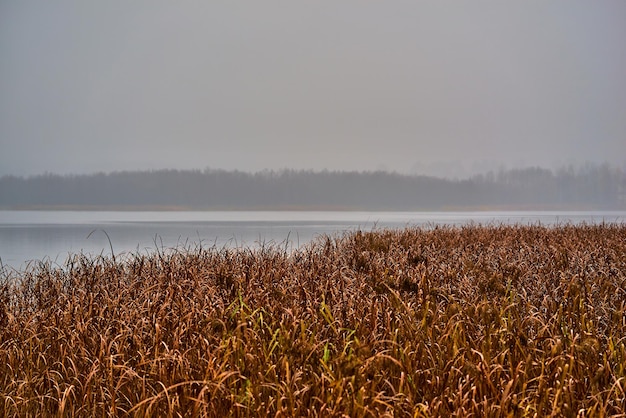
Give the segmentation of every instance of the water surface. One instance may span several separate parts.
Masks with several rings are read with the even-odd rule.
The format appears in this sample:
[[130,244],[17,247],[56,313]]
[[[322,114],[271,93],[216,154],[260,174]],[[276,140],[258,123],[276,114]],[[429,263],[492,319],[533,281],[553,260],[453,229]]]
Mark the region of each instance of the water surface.
[[492,224],[535,224],[552,225],[566,223],[626,222],[626,211],[612,212],[384,212],[283,211],[173,212],[32,211],[0,211],[0,259],[5,267],[23,269],[30,261],[47,260],[62,266],[70,254],[77,253],[110,255],[112,246],[114,254],[144,253],[183,246],[191,247],[232,246],[252,247],[268,244],[280,244],[289,249],[297,248],[324,234],[339,234],[349,231],[379,228],[401,228],[409,226],[460,225],[469,223]]

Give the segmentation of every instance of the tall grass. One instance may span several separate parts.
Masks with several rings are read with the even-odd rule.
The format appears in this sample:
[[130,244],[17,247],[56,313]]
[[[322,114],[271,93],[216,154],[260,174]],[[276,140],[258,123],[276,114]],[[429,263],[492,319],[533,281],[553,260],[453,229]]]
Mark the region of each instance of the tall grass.
[[18,273],[5,272],[0,288],[0,410],[3,416],[125,416],[344,416],[535,416],[625,416],[626,403],[626,226],[617,224],[594,225],[530,226],[472,226],[361,232],[323,238],[293,253],[277,246],[258,249],[199,248],[130,256],[123,260],[75,255],[61,268],[43,263]]

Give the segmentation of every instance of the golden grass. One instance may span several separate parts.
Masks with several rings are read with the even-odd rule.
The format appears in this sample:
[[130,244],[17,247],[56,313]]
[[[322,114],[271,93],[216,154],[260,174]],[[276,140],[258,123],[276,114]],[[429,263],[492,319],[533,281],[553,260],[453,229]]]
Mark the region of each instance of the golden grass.
[[290,253],[281,248],[173,250],[148,256],[135,254],[122,261],[76,255],[61,269],[44,263],[20,273],[5,273],[0,295],[0,409],[3,416],[103,416],[107,415],[162,416],[450,416],[605,416],[626,414],[626,225],[608,224],[572,226],[476,226],[361,232],[321,239],[303,249]]

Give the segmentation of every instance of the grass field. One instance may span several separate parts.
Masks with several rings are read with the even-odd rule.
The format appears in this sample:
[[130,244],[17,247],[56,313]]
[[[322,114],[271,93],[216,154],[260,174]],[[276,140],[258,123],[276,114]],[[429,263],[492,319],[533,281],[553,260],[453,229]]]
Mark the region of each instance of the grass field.
[[278,245],[257,249],[193,248],[117,259],[74,256],[63,269],[42,263],[22,272],[5,272],[0,287],[0,411],[2,416],[151,416],[471,416],[626,416],[626,224],[597,225],[527,226],[474,226],[363,232],[323,238],[293,253]]

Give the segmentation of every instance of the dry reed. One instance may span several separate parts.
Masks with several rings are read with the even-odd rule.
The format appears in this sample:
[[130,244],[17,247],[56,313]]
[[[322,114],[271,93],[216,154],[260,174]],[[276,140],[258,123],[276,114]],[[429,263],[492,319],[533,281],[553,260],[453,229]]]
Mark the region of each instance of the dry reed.
[[529,226],[470,226],[359,232],[323,238],[293,253],[275,245],[258,249],[198,248],[129,256],[123,260],[75,255],[61,269],[45,262],[21,272],[5,273],[0,284],[0,410],[3,416],[342,416],[625,416],[626,406],[626,227],[622,224]]

